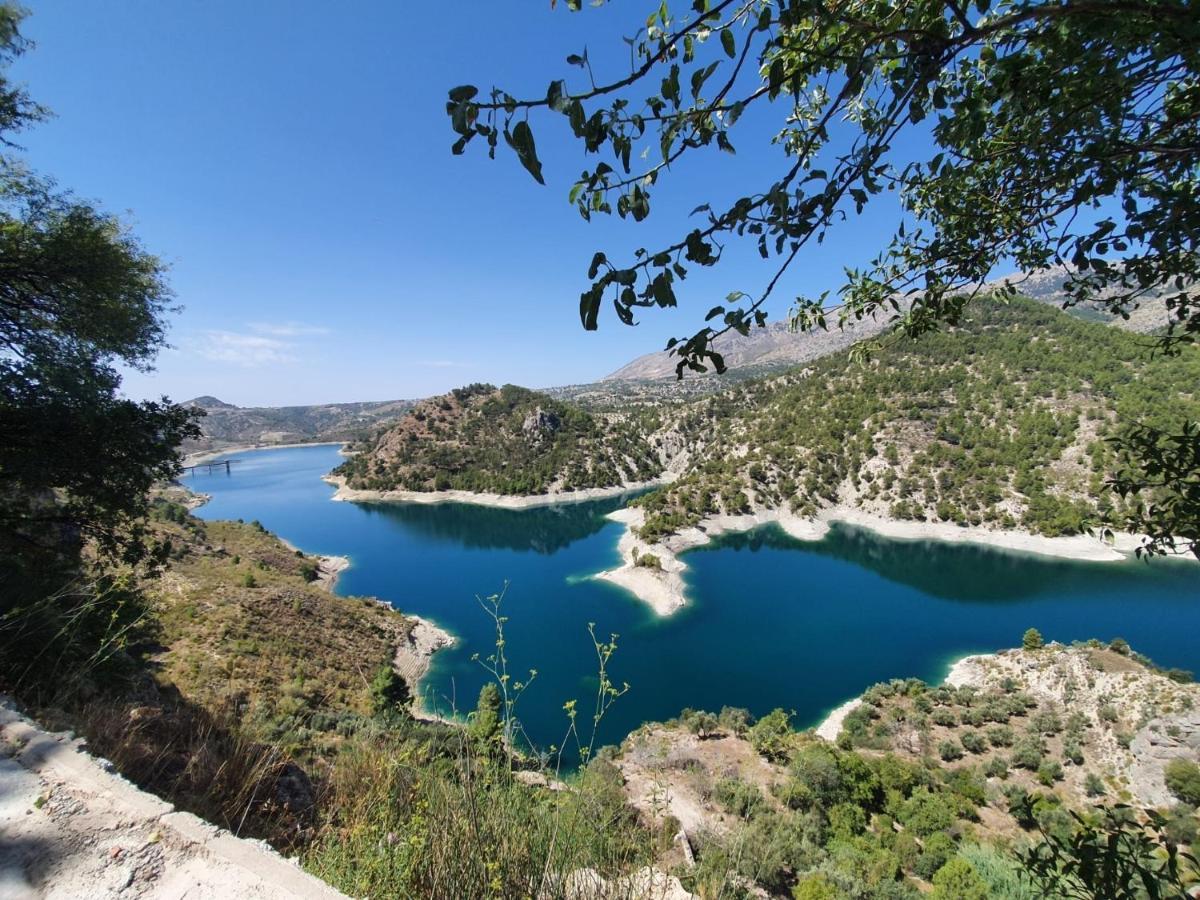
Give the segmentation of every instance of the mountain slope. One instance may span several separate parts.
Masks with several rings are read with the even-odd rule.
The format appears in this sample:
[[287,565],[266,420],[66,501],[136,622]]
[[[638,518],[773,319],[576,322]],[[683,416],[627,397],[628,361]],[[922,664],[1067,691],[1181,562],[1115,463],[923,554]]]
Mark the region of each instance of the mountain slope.
[[261,408],[240,408],[207,395],[185,402],[183,406],[204,409],[205,415],[200,421],[202,436],[199,440],[185,442],[184,451],[191,452],[248,444],[291,444],[309,441],[347,441],[357,439],[379,425],[399,418],[413,406],[414,401],[407,400]]
[[674,423],[692,454],[678,481],[636,501],[648,510],[642,536],[650,540],[715,515],[783,508],[807,517],[830,505],[844,504],[889,517],[1022,529],[1048,535],[1077,533],[1114,499],[1104,484],[1116,460],[1106,440],[1123,424],[1145,419],[1169,427],[1200,416],[1200,352],[1152,359],[1143,339],[1114,328],[1083,321],[1038,302],[979,300],[959,327],[908,341],[892,341],[867,364],[852,364],[846,351],[823,358],[800,372],[744,385],[687,407]]
[[643,431],[622,414],[594,415],[575,405],[510,384],[501,388],[477,383],[421,402],[406,416],[336,470],[353,489],[429,491],[448,489],[505,494],[538,494],[618,486],[652,479],[663,472],[658,456],[642,440]]
[[[732,331],[714,341],[714,348],[723,355],[728,368],[739,373],[749,369],[757,369],[763,372],[793,367],[843,349],[857,341],[878,334],[886,327],[886,320],[871,320],[848,324],[845,329],[800,333],[791,332],[785,322],[776,322],[759,329],[752,329],[747,337]],[[678,359],[663,350],[641,356],[603,378],[601,382],[641,380],[675,379]],[[688,375],[694,381],[698,376]]]
[[[765,375],[806,363],[850,346],[856,341],[876,335],[886,329],[889,323],[887,315],[881,318],[849,323],[844,330],[833,327],[827,332],[791,333],[785,322],[775,322],[763,328],[754,328],[746,337],[733,332],[718,338],[713,347],[723,355],[731,373],[739,375]],[[1094,304],[1071,308],[1068,314],[1090,321],[1102,322],[1127,331],[1149,333],[1163,329],[1169,324],[1169,315],[1162,297],[1155,294],[1144,299],[1136,309],[1131,310],[1129,319],[1122,319],[1098,308]],[[1060,267],[1001,277],[987,283],[984,288],[995,289],[1007,281],[1015,285],[1022,296],[1061,308],[1066,296],[1061,287],[1070,273],[1068,269]],[[663,349],[639,357],[603,378],[600,382],[674,379],[676,359]],[[693,380],[711,380],[688,375]]]

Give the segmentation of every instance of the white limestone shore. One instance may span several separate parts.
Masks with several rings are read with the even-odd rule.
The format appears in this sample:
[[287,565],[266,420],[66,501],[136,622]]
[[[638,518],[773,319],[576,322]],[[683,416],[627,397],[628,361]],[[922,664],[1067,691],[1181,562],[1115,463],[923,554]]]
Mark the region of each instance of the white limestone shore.
[[[818,540],[825,536],[835,521],[869,529],[888,538],[907,540],[929,540],[975,544],[1054,557],[1091,561],[1116,561],[1126,559],[1139,543],[1137,536],[1120,534],[1111,543],[1092,536],[1046,537],[1018,531],[1005,531],[974,527],[961,527],[953,524],[892,520],[846,506],[834,506],[822,511],[816,518],[801,518],[785,510],[764,510],[748,515],[717,515],[650,545],[634,534],[644,521],[644,511],[634,506],[610,513],[608,518],[626,525],[618,546],[623,564],[592,577],[626,588],[661,616],[670,615],[687,604],[683,575],[687,564],[678,556],[686,550],[705,544],[723,532],[745,532],[765,524],[777,524],[790,536],[801,541]],[[661,569],[634,565],[634,553],[639,557],[648,553],[658,558]]]
[[521,509],[610,498],[634,491],[655,487],[666,483],[666,478],[642,482],[633,482],[608,488],[594,488],[537,495],[507,495],[454,490],[422,492],[418,491],[396,490],[381,491],[350,488],[342,476],[327,473],[322,479],[338,488],[331,499],[337,501],[415,503],[422,504],[459,503],[506,509]]
[[415,718],[427,721],[438,721],[450,723],[453,721],[426,709],[423,682],[431,666],[434,654],[441,649],[455,645],[457,639],[454,635],[431,621],[417,616],[404,614],[414,623],[405,640],[397,644],[393,660],[393,668],[404,679],[412,697],[412,710]]
[[319,556],[316,584],[329,592],[333,592],[341,573],[350,567],[351,562],[348,556]]
[[846,717],[862,704],[862,700],[857,697],[839,706],[829,713],[823,721],[814,729],[814,733],[819,737],[832,743],[836,741]]
[[345,441],[317,441],[309,442],[278,444],[236,444],[225,447],[191,453],[183,458],[181,465],[187,467],[198,465],[231,453],[249,451],[290,449],[301,447],[326,446],[343,446]]

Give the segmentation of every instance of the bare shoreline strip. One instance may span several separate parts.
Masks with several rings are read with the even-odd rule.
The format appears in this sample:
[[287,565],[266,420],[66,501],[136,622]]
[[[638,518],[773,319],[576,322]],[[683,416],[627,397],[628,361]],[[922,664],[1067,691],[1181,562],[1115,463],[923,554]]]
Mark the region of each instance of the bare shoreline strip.
[[457,723],[426,708],[423,682],[429,671],[434,654],[441,649],[453,646],[457,640],[455,636],[431,621],[409,614],[404,614],[413,624],[406,639],[397,644],[393,660],[393,668],[404,680],[409,689],[412,699],[413,717],[426,721],[436,721],[452,724]]
[[[616,568],[598,573],[592,577],[619,585],[647,603],[660,617],[670,615],[687,604],[683,575],[687,564],[678,557],[685,550],[704,545],[723,532],[744,532],[766,524],[778,524],[790,536],[799,540],[819,540],[827,534],[833,521],[866,528],[888,538],[907,540],[934,540],[955,543],[970,543],[1060,558],[1089,561],[1118,561],[1126,559],[1139,542],[1134,535],[1117,535],[1112,544],[1091,536],[1045,537],[1024,532],[966,528],[949,523],[912,522],[887,519],[850,507],[835,506],[821,512],[816,518],[800,518],[785,510],[766,510],[742,516],[718,515],[663,539],[659,544],[649,544],[634,534],[644,520],[643,510],[633,507],[615,511],[607,517],[626,526],[617,547],[623,563]],[[659,559],[660,569],[638,566],[633,562],[635,554],[640,557],[649,552]]]
[[184,468],[204,463],[230,453],[250,451],[290,449],[300,447],[327,446],[344,446],[346,441],[316,441],[310,442],[275,444],[242,444],[202,451],[197,451],[186,456],[181,463]]
[[537,495],[507,495],[454,490],[425,492],[400,490],[383,491],[356,489],[347,486],[344,477],[328,473],[322,479],[338,488],[331,499],[336,501],[413,503],[418,504],[461,503],[495,508],[522,509],[616,497],[630,492],[667,484],[667,479],[628,483],[608,488],[594,488]]

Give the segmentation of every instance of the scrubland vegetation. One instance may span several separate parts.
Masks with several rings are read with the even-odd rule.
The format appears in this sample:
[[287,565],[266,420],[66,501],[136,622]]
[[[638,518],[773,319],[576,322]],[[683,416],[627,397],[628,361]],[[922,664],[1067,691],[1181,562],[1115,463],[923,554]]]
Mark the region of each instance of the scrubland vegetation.
[[718,513],[739,514],[755,508],[784,508],[806,517],[833,503],[847,503],[891,517],[1021,529],[1044,535],[1076,534],[1109,518],[1120,521],[1122,501],[1105,485],[1120,465],[1111,441],[1129,421],[1141,420],[1168,430],[1200,415],[1200,356],[1193,352],[1151,361],[1151,350],[1139,336],[1083,321],[1031,300],[984,301],[973,304],[958,327],[901,342],[891,341],[861,365],[842,352],[819,360],[798,373],[745,385],[690,406],[678,425],[696,449],[681,479],[636,501],[648,511],[642,535],[654,539]]
[[523,495],[617,486],[652,479],[663,472],[657,456],[644,444],[643,430],[619,415],[593,415],[574,404],[511,385],[499,388],[477,383],[420,403],[404,418],[337,469],[351,487],[361,489],[427,491],[454,490]]

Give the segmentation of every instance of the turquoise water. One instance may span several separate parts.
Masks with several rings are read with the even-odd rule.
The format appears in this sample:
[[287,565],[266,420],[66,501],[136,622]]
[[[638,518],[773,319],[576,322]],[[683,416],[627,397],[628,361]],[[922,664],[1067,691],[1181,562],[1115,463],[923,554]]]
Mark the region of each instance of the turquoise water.
[[379,596],[404,611],[431,618],[460,637],[456,648],[439,653],[426,685],[427,700],[444,710],[472,708],[486,675],[471,655],[493,652],[493,625],[474,598],[499,591],[506,581],[507,649],[514,677],[538,669],[517,710],[528,734],[540,747],[560,743],[565,730],[564,701],[575,698],[589,721],[597,666],[586,623],[594,622],[600,638],[617,632],[619,648],[609,667],[613,681],[631,685],[602,723],[601,742],[615,742],[645,720],[670,718],[686,706],[710,709],[740,705],[759,715],[779,706],[795,711],[798,725],[815,724],[826,712],[878,680],[911,676],[940,681],[953,658],[1015,645],[1030,625],[1057,641],[1120,636],[1163,665],[1200,670],[1200,570],[1192,562],[1081,563],[962,545],[884,539],[859,529],[836,527],[823,541],[800,544],[774,527],[726,537],[687,553],[690,606],[663,620],[623,590],[586,577],[616,564],[620,526],[603,518],[621,499],[514,511],[459,505],[354,504],[329,502],[334,489],[319,478],[340,461],[335,446],[233,453],[233,471],[184,477],[185,484],[214,498],[197,512],[204,518],[255,519],[309,553],[348,555],[353,563],[338,584],[340,594]]

